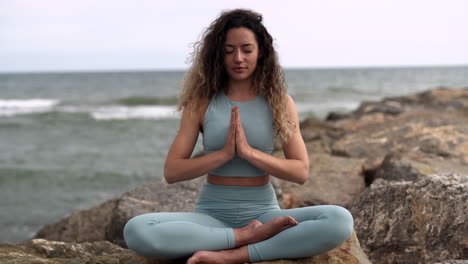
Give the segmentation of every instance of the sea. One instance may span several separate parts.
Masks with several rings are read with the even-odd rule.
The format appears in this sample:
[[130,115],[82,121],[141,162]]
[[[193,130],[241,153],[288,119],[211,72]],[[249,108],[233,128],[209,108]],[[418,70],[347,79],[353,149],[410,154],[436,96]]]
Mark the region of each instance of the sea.
[[[166,155],[179,127],[180,116],[175,107],[184,75],[182,71],[139,71],[36,73],[0,73],[0,243],[16,243],[31,239],[42,226],[56,222],[74,210],[90,208],[136,187],[162,178]],[[285,69],[288,91],[295,101],[301,121],[310,116],[323,119],[331,112],[345,112],[355,110],[361,102],[420,92],[438,87],[468,88],[468,66],[425,67],[397,67]],[[193,153],[203,150],[200,136]]]

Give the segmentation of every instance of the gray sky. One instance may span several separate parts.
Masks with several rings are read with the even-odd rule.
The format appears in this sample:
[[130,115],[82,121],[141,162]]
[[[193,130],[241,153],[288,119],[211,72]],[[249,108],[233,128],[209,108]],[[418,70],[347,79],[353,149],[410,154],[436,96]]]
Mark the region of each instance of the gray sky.
[[362,66],[441,65],[468,64],[468,1],[462,0],[364,0],[280,1],[268,0],[230,1],[220,0],[214,1],[200,0],[196,1],[102,0],[0,0],[0,72],[31,71],[118,70],[187,69],[187,56],[191,51],[190,44],[198,40],[202,32],[222,10],[240,7],[252,9],[263,14],[266,27],[274,37],[283,67],[337,67]]

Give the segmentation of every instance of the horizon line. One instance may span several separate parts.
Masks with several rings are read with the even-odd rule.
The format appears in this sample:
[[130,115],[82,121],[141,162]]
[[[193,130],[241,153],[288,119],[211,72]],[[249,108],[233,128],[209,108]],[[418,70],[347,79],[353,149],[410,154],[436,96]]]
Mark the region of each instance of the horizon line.
[[[186,72],[190,67],[185,68],[132,68],[127,69],[123,68],[121,69],[116,68],[102,69],[59,69],[37,70],[4,71],[0,69],[0,74],[51,74],[58,73],[56,74],[65,73],[100,73],[123,72]],[[366,69],[401,68],[417,68],[454,67],[468,67],[468,63],[464,64],[421,64],[385,65],[334,65],[312,66],[288,66],[282,67],[284,71],[291,70],[319,70],[323,69],[326,70],[355,69]]]

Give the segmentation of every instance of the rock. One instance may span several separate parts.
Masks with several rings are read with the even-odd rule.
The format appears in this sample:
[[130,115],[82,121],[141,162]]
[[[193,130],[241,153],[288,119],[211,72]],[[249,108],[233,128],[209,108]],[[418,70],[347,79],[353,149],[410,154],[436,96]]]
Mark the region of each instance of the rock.
[[[369,264],[371,263],[366,255],[361,248],[355,232],[340,246],[333,250],[327,252],[323,254],[316,256],[298,259],[290,260],[282,260],[259,262],[257,263],[268,264]],[[181,259],[180,260],[168,261],[163,264],[179,264],[186,263],[186,259]],[[148,259],[146,264],[162,264],[162,261],[156,260],[150,260]]]
[[447,260],[447,261],[435,263],[438,264],[468,264],[468,260]]
[[23,264],[37,263],[54,264],[117,264],[121,263],[134,264],[145,264],[143,258],[139,257],[130,250],[122,248],[107,241],[76,243],[71,243],[43,240],[45,239],[35,239],[16,245],[10,245],[6,244],[0,245],[0,263]]
[[355,122],[345,121],[340,121],[342,126],[349,131],[346,135],[332,144],[331,149],[333,155],[358,158],[377,157],[383,158],[388,152],[406,152],[414,150],[419,150],[433,156],[450,157],[464,162],[468,162],[468,116],[463,118],[452,113],[442,112],[435,115],[433,111],[415,111],[411,112],[406,112],[396,117],[388,117],[382,116],[376,119],[370,116],[364,118]]
[[107,227],[111,222],[112,215],[118,199],[114,198],[90,209],[84,210],[78,210],[65,217],[57,223],[46,225],[35,235],[35,238],[42,238],[50,240],[69,242],[81,242],[106,240],[105,232]]
[[449,110],[458,110],[465,111],[468,107],[468,87],[461,89],[451,89],[443,87],[438,88],[425,91],[412,95],[407,96],[385,99],[398,102],[402,104],[405,108],[416,108],[418,107],[431,108],[437,111],[442,110],[442,111]]
[[385,98],[378,102],[362,102],[357,109],[349,113],[330,113],[326,120],[329,121],[335,121],[345,119],[359,120],[364,116],[379,113],[388,116],[397,116],[405,112],[425,109],[439,112],[442,111],[458,111],[465,114],[468,109],[468,87],[460,89],[453,89],[442,87],[437,88],[410,95]]
[[275,261],[257,262],[264,264],[339,264],[369,264],[371,263],[365,254],[360,247],[355,231],[352,236],[345,241],[342,245],[335,249],[320,255],[311,257],[298,259],[294,260],[279,260]]
[[[68,263],[79,264],[117,264],[121,263],[130,264],[178,264],[186,263],[186,259],[168,260],[155,260],[143,258],[136,255],[131,250],[125,249],[106,241],[78,243],[71,243],[43,240],[45,239],[36,239],[15,245],[0,245],[0,263],[25,264],[35,263],[56,264]],[[317,263],[326,264],[370,264],[370,262],[360,247],[355,231],[352,236],[345,241],[340,247],[325,253],[318,256],[296,260],[283,260],[264,262],[265,263],[279,264],[284,263],[294,263],[313,264]]]
[[276,189],[282,209],[323,204],[333,204],[348,207],[360,194],[366,188],[365,180],[362,173],[362,166],[365,159],[357,159],[332,156],[325,154],[309,154],[311,167],[309,173],[310,175],[308,181],[304,185],[299,185],[291,182],[275,179],[277,188]]
[[69,242],[86,242],[105,240],[113,242],[121,246],[125,246],[123,242],[123,228],[126,222],[134,216],[141,214],[153,212],[172,211],[192,211],[200,188],[205,179],[200,177],[199,179],[187,182],[183,182],[170,185],[162,181],[153,182],[136,188],[124,194],[118,198],[114,198],[88,210],[80,210],[74,212],[57,223],[48,225],[43,228],[36,234],[35,238],[41,238]]
[[[334,126],[334,125],[312,117],[311,117],[301,122],[300,127],[302,136],[306,144],[307,149],[309,154],[316,153],[331,153],[331,149],[330,147],[333,142],[342,137],[345,133],[344,129]],[[279,150],[282,148],[276,148]]]
[[199,191],[206,180],[204,176],[195,180],[188,181],[172,184],[168,184],[164,182],[155,182],[138,187],[124,194],[118,199],[117,204],[111,216],[112,220],[106,229],[106,240],[110,241],[116,244],[126,247],[123,238],[123,229],[128,220],[135,216],[146,213],[161,212],[188,212],[193,211],[198,195]]
[[428,154],[435,156],[447,157],[460,160],[463,164],[468,165],[468,88],[462,89],[454,89],[441,88],[403,97],[387,98],[379,102],[364,102],[358,109],[347,116],[329,121],[327,125],[344,131],[343,136],[334,140],[330,145],[330,154],[338,156],[373,159],[370,163],[380,163],[388,152],[407,152],[417,149]]
[[432,263],[452,259],[468,259],[467,239],[468,235],[468,221],[466,216],[468,211],[468,176],[459,174],[435,174],[423,177],[416,181],[390,181],[378,179],[361,195],[360,199],[355,202],[350,210],[355,219],[355,226],[364,250],[373,262],[378,263]]
[[365,172],[366,175],[371,178],[371,182],[375,179],[380,178],[391,181],[416,181],[428,175],[442,173],[456,173],[468,175],[468,166],[466,166],[458,160],[454,159],[449,159],[442,157],[433,156],[417,151],[402,153],[390,153],[386,155],[382,163],[378,166]]

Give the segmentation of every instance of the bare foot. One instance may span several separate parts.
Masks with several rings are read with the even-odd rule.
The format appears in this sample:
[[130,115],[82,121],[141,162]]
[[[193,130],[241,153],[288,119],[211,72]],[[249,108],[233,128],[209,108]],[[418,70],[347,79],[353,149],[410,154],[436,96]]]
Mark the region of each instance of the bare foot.
[[214,251],[199,251],[195,253],[192,257],[187,260],[187,264],[195,264],[199,263],[208,264],[240,264],[245,263],[250,261],[248,254],[248,250],[246,246],[242,247],[228,250]]
[[298,224],[298,223],[293,217],[289,216],[275,218],[268,222],[264,224],[257,220],[252,220],[247,226],[238,229],[234,229],[235,237],[235,246],[238,247],[254,243],[265,240],[277,234],[286,229],[294,226]]

